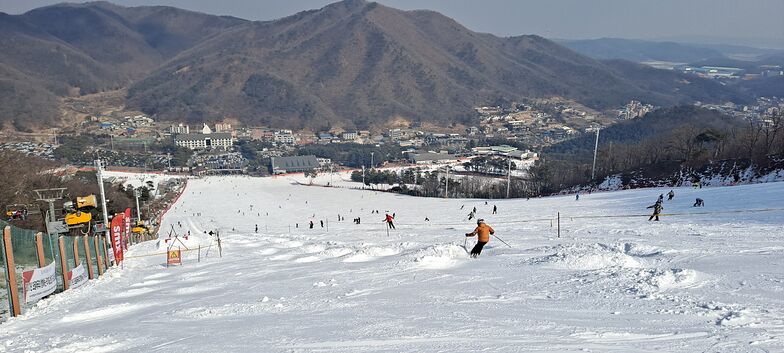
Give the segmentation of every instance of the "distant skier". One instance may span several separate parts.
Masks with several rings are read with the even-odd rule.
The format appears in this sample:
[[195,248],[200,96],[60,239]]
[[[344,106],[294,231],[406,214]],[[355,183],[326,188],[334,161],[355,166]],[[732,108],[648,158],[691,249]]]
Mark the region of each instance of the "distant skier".
[[463,210],[464,206],[465,205],[461,205],[460,210]]
[[477,226],[473,232],[467,233],[464,235],[467,237],[472,237],[478,234],[478,240],[476,244],[471,251],[469,255],[473,258],[476,258],[480,255],[484,245],[488,243],[490,239],[490,235],[494,234],[493,228],[486,224],[483,219],[477,219]]
[[575,200],[578,201],[579,201],[579,193],[578,191],[575,195]]
[[497,207],[495,204],[493,207],[492,214],[496,214],[497,212]]
[[324,228],[324,221],[322,220],[320,220],[320,224],[321,228]]
[[473,219],[475,215],[474,212],[470,212],[468,215],[468,220],[472,220]]
[[427,223],[428,222],[430,221],[428,217],[424,217],[426,218],[424,219]]
[[696,200],[694,204],[693,203],[693,207],[704,207],[704,200],[700,198],[696,198]]
[[670,190],[668,194],[666,195],[668,195],[668,199],[667,200],[669,201],[673,199],[675,195],[674,191],[672,190]]
[[475,206],[474,208],[473,206],[472,213],[475,214],[477,210]]
[[655,221],[659,221],[659,216],[662,210],[663,209],[661,200],[659,200],[653,205],[646,207],[649,208],[653,208],[653,214],[650,216],[648,221],[650,221],[655,218]]
[[255,233],[258,233],[258,226],[256,223],[255,228]]
[[394,219],[392,215],[386,214],[385,215],[385,220],[382,222],[386,222],[388,226],[388,228],[393,229],[395,229],[394,222],[393,224]]
[[664,196],[663,194],[660,194],[657,201],[659,203],[663,202]]
[[309,222],[309,228],[312,229],[314,228],[314,224],[312,220],[310,221]]

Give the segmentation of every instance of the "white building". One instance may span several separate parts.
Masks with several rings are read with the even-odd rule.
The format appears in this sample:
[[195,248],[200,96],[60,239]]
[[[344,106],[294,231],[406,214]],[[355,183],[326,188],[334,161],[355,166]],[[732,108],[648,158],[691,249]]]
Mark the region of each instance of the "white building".
[[190,133],[189,126],[181,123],[177,124],[179,125],[171,125],[169,129],[171,134],[188,134]]
[[233,145],[234,140],[230,133],[212,133],[212,131],[205,123],[200,134],[176,134],[174,141],[177,146],[185,147],[193,150],[198,149],[214,149],[221,148],[225,150],[230,149]]
[[341,135],[341,139],[347,141],[353,141],[357,139],[358,137],[358,133],[356,132],[343,132]]
[[295,144],[296,140],[296,139],[291,130],[279,130],[274,133],[273,138],[275,142],[283,143],[286,144]]

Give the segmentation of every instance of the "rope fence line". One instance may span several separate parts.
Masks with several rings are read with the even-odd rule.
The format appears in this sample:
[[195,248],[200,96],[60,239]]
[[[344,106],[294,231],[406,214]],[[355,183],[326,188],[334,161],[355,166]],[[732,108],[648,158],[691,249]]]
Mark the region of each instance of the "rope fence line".
[[[670,216],[674,217],[683,216],[716,215],[723,214],[748,213],[784,211],[784,208],[765,208],[761,209],[738,210],[722,211],[688,212],[659,213],[659,217]],[[625,218],[650,217],[652,213],[635,213],[631,214],[605,215],[586,215],[572,216],[560,214],[561,222],[570,219],[590,219],[613,218]],[[350,226],[354,224],[329,222],[330,227],[344,229],[362,229],[373,230],[380,226],[375,223],[379,223],[382,228],[386,228],[386,223],[382,222],[362,223],[358,225]],[[395,227],[405,229],[439,226],[460,226],[460,224],[454,223],[436,223],[423,221],[422,223],[401,223],[395,222]],[[556,217],[546,218],[527,219],[512,221],[491,222],[496,225],[503,224],[518,224],[538,222],[545,222],[556,221]],[[281,230],[285,232],[289,230],[282,227],[269,227],[268,225],[267,230],[272,229],[276,231]],[[291,230],[302,229],[306,231],[309,229],[306,222],[300,228],[290,227]],[[315,227],[312,229],[325,229],[320,227]]]
[[[142,258],[147,257],[165,255],[169,252],[161,252],[159,253],[154,253],[138,255],[130,256],[125,256],[124,259]],[[200,248],[196,248],[192,249],[180,249],[181,252],[183,252],[201,251],[201,249]]]

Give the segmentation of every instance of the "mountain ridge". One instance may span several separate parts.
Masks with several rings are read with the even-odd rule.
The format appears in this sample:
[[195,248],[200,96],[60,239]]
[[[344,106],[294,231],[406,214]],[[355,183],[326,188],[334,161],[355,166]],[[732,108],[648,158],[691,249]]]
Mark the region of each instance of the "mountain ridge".
[[[235,117],[244,123],[319,129],[334,126],[361,128],[383,124],[391,118],[437,123],[468,122],[474,106],[501,100],[511,101],[528,98],[563,97],[600,109],[618,106],[634,98],[662,106],[711,98],[700,90],[711,91],[723,100],[738,93],[706,80],[664,72],[653,72],[627,64],[594,60],[539,36],[500,37],[471,31],[449,17],[430,10],[402,11],[364,0],[346,0],[272,21],[248,21],[232,17],[208,15],[165,6],[124,7],[105,2],[51,5],[19,15],[0,15],[0,30],[4,31],[0,43],[13,49],[0,54],[0,63],[7,66],[0,74],[0,100],[7,101],[23,88],[46,103],[67,95],[78,95],[128,87],[127,106],[166,120],[197,122]],[[7,111],[0,111],[0,122],[20,119]],[[30,60],[16,54],[26,48],[35,48]],[[34,111],[35,99],[14,109]],[[56,121],[57,117],[37,119],[32,113],[27,120]],[[60,51],[55,57],[47,53]]]

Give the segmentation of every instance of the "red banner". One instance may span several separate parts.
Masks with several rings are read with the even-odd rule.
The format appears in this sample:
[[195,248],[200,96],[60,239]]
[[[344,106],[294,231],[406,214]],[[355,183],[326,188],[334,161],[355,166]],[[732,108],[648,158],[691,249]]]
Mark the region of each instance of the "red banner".
[[125,226],[124,233],[124,238],[125,250],[127,250],[128,244],[131,240],[130,236],[131,230],[130,224],[131,220],[131,209],[127,208],[124,213]]
[[112,242],[114,253],[115,261],[115,265],[119,264],[123,259],[123,238],[122,240],[123,221],[124,215],[121,213],[117,213],[113,218],[111,222],[111,234]]

